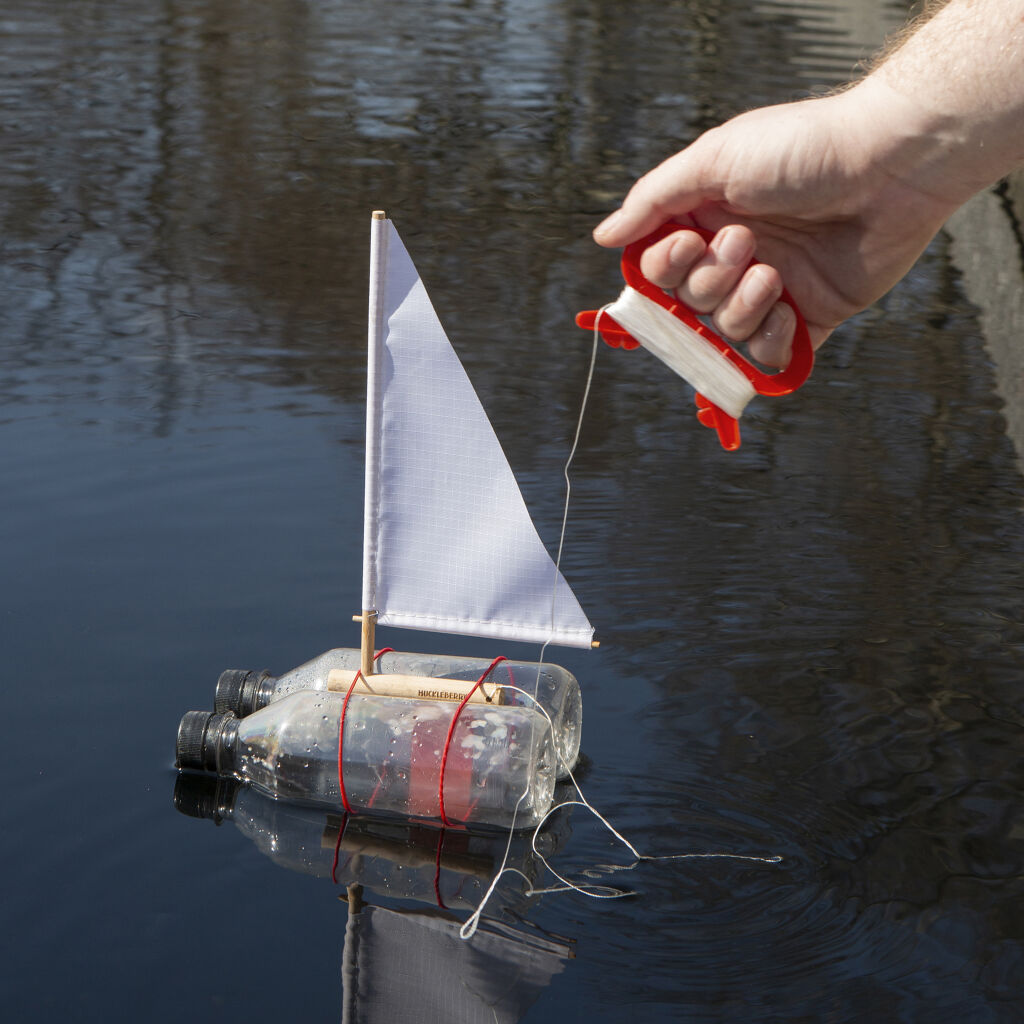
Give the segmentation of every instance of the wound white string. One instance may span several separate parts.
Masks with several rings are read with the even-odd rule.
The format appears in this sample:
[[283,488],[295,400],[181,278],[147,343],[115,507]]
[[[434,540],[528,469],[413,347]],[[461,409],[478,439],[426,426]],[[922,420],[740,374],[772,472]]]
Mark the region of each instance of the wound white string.
[[[723,851],[705,851],[660,855],[642,854],[586,799],[569,765],[565,762],[557,742],[552,745],[578,797],[552,806],[534,828],[531,838],[531,850],[541,863],[561,884],[540,889],[534,888],[532,880],[519,869],[507,866],[519,809],[529,793],[529,783],[515,805],[504,852],[498,870],[477,907],[460,929],[460,939],[469,940],[476,932],[483,913],[501,879],[507,874],[518,875],[527,882],[527,896],[573,891],[593,899],[617,899],[638,894],[634,891],[586,882],[575,882],[556,871],[537,847],[538,836],[545,823],[558,811],[566,807],[583,806],[634,855],[634,863],[626,865],[606,865],[584,872],[591,875],[633,870],[642,862],[707,859],[725,859],[770,864],[782,862],[779,855],[746,855]],[[592,384],[598,347],[600,318],[607,312],[623,326],[627,326],[613,311],[617,303],[603,306],[596,314],[592,352],[574,438],[564,469],[566,492],[554,577],[557,585],[566,533],[571,491],[569,470],[579,444],[585,412]],[[527,698],[547,721],[554,738],[554,725],[550,716],[534,695],[512,684],[502,684],[503,689],[516,692]],[[543,644],[538,661],[535,688],[539,693],[539,681],[548,641]],[[551,613],[554,620],[555,589],[553,585]],[[690,330],[703,346],[708,343]],[[645,302],[651,301],[636,293]]]
[[696,391],[737,420],[756,392],[749,379],[713,345],[667,310],[635,289],[627,286],[616,301],[602,309],[648,350],[694,387]]

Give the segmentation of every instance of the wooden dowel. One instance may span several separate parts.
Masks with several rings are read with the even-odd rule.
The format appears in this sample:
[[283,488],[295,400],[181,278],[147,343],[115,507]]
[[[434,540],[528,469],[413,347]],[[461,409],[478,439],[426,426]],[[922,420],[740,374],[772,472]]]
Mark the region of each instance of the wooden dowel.
[[[425,699],[454,702],[460,702],[475,685],[475,681],[459,680],[393,673],[364,676],[356,685],[353,694]],[[487,704],[503,704],[504,688],[499,684],[484,682],[470,698],[469,703]],[[332,669],[327,676],[327,690],[334,692],[347,692],[355,675],[355,669]]]
[[376,610],[364,610],[359,618],[362,624],[361,639],[361,653],[360,664],[362,673],[365,679],[374,673],[374,655],[375,627],[377,616]]

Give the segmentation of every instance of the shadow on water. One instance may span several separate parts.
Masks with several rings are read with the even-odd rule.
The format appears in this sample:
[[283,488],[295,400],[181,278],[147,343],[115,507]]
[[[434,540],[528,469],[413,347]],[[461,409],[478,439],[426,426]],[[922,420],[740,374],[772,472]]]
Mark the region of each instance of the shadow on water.
[[[943,236],[881,305],[837,331],[798,397],[751,407],[741,451],[726,457],[693,421],[692,395],[637,354],[601,350],[575,475],[565,571],[603,639],[599,653],[558,656],[584,683],[587,795],[645,854],[718,851],[783,858],[775,865],[723,860],[642,863],[626,877],[639,896],[610,903],[562,895],[520,900],[464,964],[452,937],[484,875],[470,872],[465,904],[415,909],[403,884],[450,879],[410,837],[362,837],[360,874],[329,884],[331,823],[255,800],[231,830],[198,827],[170,809],[172,733],[184,709],[209,706],[217,674],[230,663],[287,668],[354,638],[361,539],[362,427],[368,211],[383,205],[394,218],[505,446],[544,539],[558,537],[562,468],[591,350],[571,316],[618,293],[616,260],[590,243],[589,229],[640,173],[715,122],[745,107],[816,92],[844,79],[904,10],[879,0],[784,3],[468,0],[380,5],[361,0],[23,2],[1,19],[0,333],[0,561],[9,730],[9,825],[1,849],[8,880],[5,1005],[16,1020],[268,1019],[274,1015],[352,1018],[352,965],[384,995],[408,950],[436,950],[408,976],[435,1001],[468,979],[522,979],[503,990],[508,1020],[1007,1021],[1018,1019],[1024,963],[1021,863],[1022,482],[975,309],[964,296],[965,241],[952,259]],[[553,861],[569,872],[633,860],[594,822],[576,815]],[[354,926],[336,897],[342,882],[362,885],[368,913]],[[366,876],[387,842],[419,860]],[[439,650],[441,637],[392,638],[409,650]],[[480,641],[458,641],[457,654],[494,654]],[[489,865],[494,854],[467,847],[461,855]]]

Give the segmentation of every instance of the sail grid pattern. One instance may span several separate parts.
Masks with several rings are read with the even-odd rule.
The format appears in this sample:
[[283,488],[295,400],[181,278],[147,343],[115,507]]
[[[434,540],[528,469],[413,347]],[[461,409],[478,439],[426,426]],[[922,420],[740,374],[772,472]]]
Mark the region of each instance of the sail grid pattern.
[[376,537],[363,539],[368,552],[364,592],[372,596],[380,624],[530,642],[589,647],[594,630],[538,536],[514,476],[471,383],[448,340],[416,270],[392,223],[388,221],[379,286],[383,289],[381,343],[376,366],[377,436],[373,493],[367,492],[368,522],[375,523]]

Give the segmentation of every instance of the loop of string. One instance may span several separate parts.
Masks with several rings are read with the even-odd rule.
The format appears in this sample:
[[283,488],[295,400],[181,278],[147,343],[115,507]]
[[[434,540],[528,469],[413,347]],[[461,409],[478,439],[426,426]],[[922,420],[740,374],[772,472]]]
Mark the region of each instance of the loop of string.
[[446,826],[452,825],[445,812],[444,795],[444,783],[445,771],[450,747],[455,728],[462,711],[472,696],[482,685],[494,668],[503,661],[508,659],[504,656],[498,656],[491,663],[474,685],[462,699],[455,711],[449,725],[441,759],[439,774],[438,797],[441,822]]
[[[465,706],[473,695],[483,684],[496,666],[508,658],[502,655],[495,658],[460,702],[455,711],[449,724],[441,758],[438,779],[438,796],[440,817],[443,824],[448,827],[453,824],[447,816],[444,801],[444,781],[449,751],[457,722]],[[357,670],[344,696],[339,723],[337,771],[341,801],[347,815],[356,813],[348,798],[344,780],[344,729],[349,701],[359,680],[363,678],[361,670]],[[374,662],[378,661],[385,653],[391,652],[393,648],[383,648],[374,655]]]
[[[342,708],[339,723],[337,771],[341,800],[345,811],[347,815],[355,813],[348,799],[344,783],[343,752],[344,728],[349,700],[359,680],[363,678],[361,669],[358,669],[355,674],[343,700]],[[383,648],[374,655],[375,662],[385,654],[391,652],[394,648]]]
[[[527,896],[570,891],[595,899],[617,899],[638,894],[634,890],[625,890],[587,882],[577,883],[557,872],[537,846],[537,839],[543,827],[556,812],[566,807],[583,806],[606,827],[635,857],[634,863],[629,865],[609,865],[602,867],[605,872],[632,870],[642,862],[712,859],[725,859],[767,864],[781,863],[781,855],[768,855],[738,854],[726,851],[700,851],[661,855],[643,854],[624,836],[587,800],[570,768],[559,753],[559,757],[578,798],[563,801],[551,807],[534,828],[531,835],[531,850],[546,870],[560,882],[560,886],[535,889],[530,879],[519,869],[507,866],[518,810],[530,789],[523,792],[516,804],[504,853],[499,868],[478,906],[460,929],[460,938],[468,940],[475,934],[484,910],[503,876],[507,874],[519,875],[527,881]],[[553,728],[553,724],[547,711],[530,692],[506,684],[506,689],[515,691],[528,698]]]

